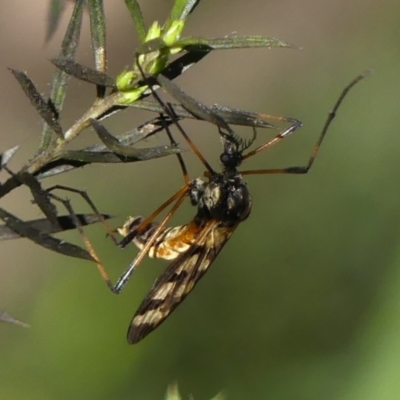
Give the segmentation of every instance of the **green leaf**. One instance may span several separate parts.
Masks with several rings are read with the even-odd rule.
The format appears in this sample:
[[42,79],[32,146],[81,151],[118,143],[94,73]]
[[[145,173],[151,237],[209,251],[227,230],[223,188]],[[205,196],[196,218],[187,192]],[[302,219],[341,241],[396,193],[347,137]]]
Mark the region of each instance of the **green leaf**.
[[92,48],[96,70],[105,73],[107,70],[106,47],[106,29],[103,0],[89,0],[88,3],[90,19],[91,34],[92,42]]
[[206,39],[208,38],[194,37],[190,37],[181,39],[175,42],[174,46],[194,50],[200,50],[204,47],[216,50],[248,48],[299,48],[292,44],[273,38],[258,36],[239,36],[235,37],[229,36],[228,37],[216,38]]
[[142,12],[140,6],[136,0],[125,0],[125,3],[131,15],[138,36],[141,43],[145,42],[146,34],[146,29],[144,20]]
[[175,0],[175,2],[171,11],[170,17],[170,21],[185,20],[188,16],[197,6],[200,2],[200,0]]

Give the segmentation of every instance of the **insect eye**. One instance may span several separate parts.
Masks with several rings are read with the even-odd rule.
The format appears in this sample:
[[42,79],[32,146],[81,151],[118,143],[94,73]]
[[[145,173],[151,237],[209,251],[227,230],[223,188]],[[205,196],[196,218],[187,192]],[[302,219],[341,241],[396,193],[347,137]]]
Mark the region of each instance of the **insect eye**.
[[232,154],[225,152],[221,154],[220,159],[221,163],[226,167],[236,167],[239,163],[239,159],[238,154]]
[[230,168],[228,167],[234,168],[238,166],[241,163],[242,157],[240,153],[234,153],[230,154],[230,153],[225,152],[221,154],[220,159],[221,162],[224,166]]
[[220,159],[220,160],[223,165],[229,164],[230,160],[231,160],[231,156],[227,153],[225,152],[221,154]]

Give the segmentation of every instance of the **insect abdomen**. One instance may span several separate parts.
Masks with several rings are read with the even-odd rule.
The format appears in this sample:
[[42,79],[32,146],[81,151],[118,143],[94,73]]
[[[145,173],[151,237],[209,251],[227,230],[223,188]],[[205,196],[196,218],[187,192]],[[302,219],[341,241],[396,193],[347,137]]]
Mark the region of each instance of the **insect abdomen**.
[[[188,250],[195,240],[199,229],[198,225],[194,222],[189,223],[191,224],[175,227],[168,227],[161,230],[148,252],[148,256],[152,258],[160,258],[170,260],[177,258],[178,256]],[[153,236],[160,224],[152,222],[138,231],[131,241],[141,250]],[[120,228],[117,229],[120,234],[125,237],[131,232],[137,229],[144,220],[144,217],[139,216],[129,218],[125,224]]]

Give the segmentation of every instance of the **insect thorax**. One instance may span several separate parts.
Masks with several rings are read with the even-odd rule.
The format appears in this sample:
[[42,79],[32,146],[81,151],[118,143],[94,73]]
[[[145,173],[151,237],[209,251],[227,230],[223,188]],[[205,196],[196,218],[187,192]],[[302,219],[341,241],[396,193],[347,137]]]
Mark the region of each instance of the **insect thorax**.
[[209,182],[205,182],[200,179],[196,179],[192,182],[193,188],[190,193],[192,204],[198,206],[198,212],[195,220],[204,222],[209,219],[219,220],[223,226],[230,227],[244,220],[249,216],[251,209],[251,198],[246,184],[240,175],[227,176],[227,174],[221,173],[216,173],[211,177]]

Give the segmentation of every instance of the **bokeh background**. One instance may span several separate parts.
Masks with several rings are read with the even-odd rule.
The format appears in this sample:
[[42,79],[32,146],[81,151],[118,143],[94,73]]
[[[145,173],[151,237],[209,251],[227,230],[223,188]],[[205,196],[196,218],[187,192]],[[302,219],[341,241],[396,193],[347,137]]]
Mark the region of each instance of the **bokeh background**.
[[[244,169],[291,166],[306,162],[327,115],[344,86],[365,69],[373,68],[375,73],[352,91],[339,111],[309,176],[253,176],[247,180],[255,202],[251,217],[237,230],[199,286],[166,323],[137,346],[128,346],[125,339],[126,328],[138,304],[167,263],[146,259],[121,295],[115,297],[106,289],[93,264],[57,255],[21,239],[0,243],[0,308],[31,324],[30,330],[7,324],[0,324],[0,399],[162,399],[168,384],[177,381],[185,398],[208,399],[223,389],[229,400],[257,399],[394,400],[400,397],[400,254],[400,137],[399,133],[400,87],[400,2],[392,0],[247,0],[203,0],[188,22],[186,35],[214,37],[231,33],[273,36],[300,46],[303,50],[285,49],[214,52],[176,81],[184,90],[207,104],[217,103],[248,110],[295,117],[303,121],[304,127],[289,139],[248,161]],[[47,59],[56,55],[71,9],[66,10],[60,29],[50,43],[44,44],[48,1],[18,1],[3,3],[0,15],[1,151],[20,143],[21,149],[10,166],[16,170],[36,149],[42,123],[6,67],[26,70],[41,91],[46,93],[53,68]],[[100,209],[118,216],[110,224],[118,227],[128,215],[147,215],[183,184],[176,159],[172,157],[121,166],[95,165],[44,182],[45,186],[61,183],[86,188]],[[123,2],[105,1],[108,26],[109,73],[113,75],[132,62],[136,42],[133,28]],[[137,251],[131,246],[122,251],[107,241],[101,225],[86,229],[115,281]],[[62,117],[63,127],[68,127],[89,107],[94,95],[93,87],[81,82],[72,82]],[[184,126],[213,165],[218,165],[219,143],[215,127],[195,121]],[[20,188],[2,201],[2,206],[24,219],[41,218],[26,189]],[[112,132],[121,133],[153,116],[132,110],[109,120],[108,127]],[[147,22],[165,19],[172,1],[142,1]],[[79,56],[81,63],[92,64],[87,16]],[[189,150],[184,153],[193,176],[201,175],[203,168]],[[87,131],[74,143],[77,147],[96,142],[95,133]],[[192,217],[195,210],[184,206],[174,222],[183,223]],[[87,206],[74,196],[73,203],[78,211],[88,212]],[[164,143],[163,134],[144,143],[148,146]],[[64,239],[81,243],[78,233],[66,233]],[[271,137],[271,132],[260,131],[259,138]]]

